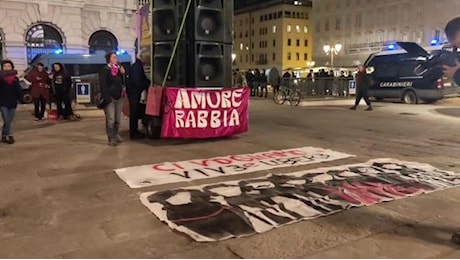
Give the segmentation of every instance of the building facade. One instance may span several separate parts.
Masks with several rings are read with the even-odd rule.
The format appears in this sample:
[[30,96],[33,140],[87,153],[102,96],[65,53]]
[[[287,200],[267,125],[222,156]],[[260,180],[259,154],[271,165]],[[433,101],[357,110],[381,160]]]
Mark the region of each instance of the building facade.
[[423,46],[442,43],[446,40],[444,33],[444,27],[449,19],[460,15],[460,0],[384,0],[313,0],[314,28],[315,33],[314,46],[314,58],[317,66],[330,66],[330,58],[323,50],[323,45],[343,44],[343,50],[334,56],[334,66],[351,66],[364,63],[370,54],[394,47],[395,41],[409,41],[416,42]]
[[234,21],[234,51],[235,57],[234,66],[240,70],[261,69],[267,69],[275,67],[280,71],[290,69],[299,69],[307,67],[307,62],[311,61],[312,57],[312,37],[310,25],[311,6],[311,1],[298,1],[274,0],[267,3],[254,5],[241,9],[235,10]]
[[17,69],[21,71],[25,69],[30,61],[38,54],[54,53],[93,53],[100,50],[107,51],[123,50],[134,55],[136,38],[135,21],[136,17],[135,12],[138,4],[137,0],[10,0],[0,0],[0,59],[11,59],[16,65]]

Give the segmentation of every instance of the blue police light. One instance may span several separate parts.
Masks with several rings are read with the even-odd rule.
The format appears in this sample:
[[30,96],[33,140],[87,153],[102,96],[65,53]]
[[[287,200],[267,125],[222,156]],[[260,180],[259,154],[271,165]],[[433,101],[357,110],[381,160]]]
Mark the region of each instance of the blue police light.
[[430,43],[433,47],[434,46],[438,45],[439,41],[437,39],[433,39]]
[[63,52],[63,50],[62,49],[58,49],[53,52],[56,54],[62,54]]
[[127,53],[125,50],[121,49],[117,51],[116,54],[119,55],[123,55]]
[[389,44],[391,45],[388,45],[387,49],[389,50],[393,50],[397,47],[393,44]]

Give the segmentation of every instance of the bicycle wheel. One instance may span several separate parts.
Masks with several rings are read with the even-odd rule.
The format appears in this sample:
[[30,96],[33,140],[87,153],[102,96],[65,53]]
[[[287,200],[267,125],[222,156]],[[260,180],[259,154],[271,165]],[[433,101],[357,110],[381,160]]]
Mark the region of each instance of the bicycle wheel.
[[282,91],[279,91],[275,94],[273,98],[275,103],[279,105],[283,105],[286,101],[287,100],[287,96],[285,92],[281,90]]
[[298,106],[302,100],[302,97],[300,91],[296,91],[292,93],[289,98],[290,104],[292,106]]

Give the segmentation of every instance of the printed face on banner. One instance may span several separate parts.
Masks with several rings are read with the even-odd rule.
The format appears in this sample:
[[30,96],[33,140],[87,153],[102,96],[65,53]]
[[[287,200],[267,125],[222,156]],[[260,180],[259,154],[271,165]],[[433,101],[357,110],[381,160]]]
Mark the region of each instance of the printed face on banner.
[[241,124],[238,110],[242,104],[243,94],[243,89],[228,90],[220,91],[198,92],[190,92],[185,89],[180,89],[176,98],[174,107],[175,111],[176,122],[175,124],[176,128],[209,128],[218,129],[224,127],[229,127],[238,126]]
[[352,208],[366,206],[422,194],[460,185],[460,175],[450,172],[442,171],[429,165],[388,159],[377,159],[364,164],[348,165],[282,174],[270,175],[262,178],[225,182],[193,187],[140,194],[141,201],[148,208],[162,221],[166,222],[170,227],[186,234],[198,241],[216,241],[262,233],[280,226],[328,215]]

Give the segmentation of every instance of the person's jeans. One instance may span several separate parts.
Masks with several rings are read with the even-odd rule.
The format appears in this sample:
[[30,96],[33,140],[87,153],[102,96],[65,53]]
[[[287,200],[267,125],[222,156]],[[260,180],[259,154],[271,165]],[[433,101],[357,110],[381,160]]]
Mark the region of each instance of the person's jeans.
[[14,108],[0,107],[3,123],[2,133],[2,137],[7,137],[12,135],[12,131],[11,128],[14,117],[15,116],[16,108]]
[[109,141],[117,140],[118,138],[120,124],[121,120],[121,116],[123,105],[123,99],[121,98],[118,100],[114,100],[104,108],[105,115],[106,119],[106,130]]
[[41,96],[39,97],[34,99],[34,107],[35,117],[38,119],[43,119],[44,117],[45,112],[46,108],[46,99]]

